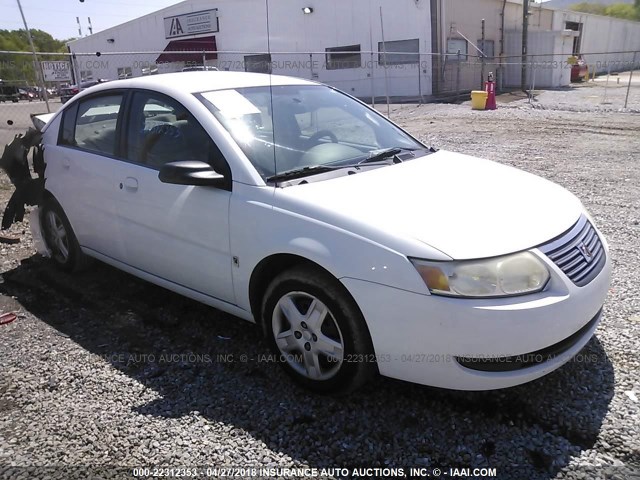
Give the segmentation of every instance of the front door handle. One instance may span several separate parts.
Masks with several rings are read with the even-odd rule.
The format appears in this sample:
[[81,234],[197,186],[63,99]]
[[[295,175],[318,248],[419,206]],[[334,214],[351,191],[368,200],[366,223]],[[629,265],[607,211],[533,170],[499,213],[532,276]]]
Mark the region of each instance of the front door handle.
[[64,169],[70,169],[70,165],[71,165],[69,158],[65,157],[62,160],[62,165]]
[[124,188],[129,191],[137,191],[138,189],[138,181],[136,178],[132,177],[126,177],[125,181],[124,179],[124,185],[122,182],[120,185],[120,189]]

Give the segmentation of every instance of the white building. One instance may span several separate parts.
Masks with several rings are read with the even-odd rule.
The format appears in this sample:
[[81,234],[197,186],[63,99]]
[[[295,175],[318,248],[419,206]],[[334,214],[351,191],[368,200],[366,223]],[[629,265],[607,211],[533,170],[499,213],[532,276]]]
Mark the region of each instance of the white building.
[[[387,58],[387,79],[392,96],[431,95],[431,47],[431,8],[428,0],[325,0],[321,1],[289,0],[268,1],[260,0],[188,0],[179,4],[69,43],[70,50],[75,53],[101,52],[100,56],[76,56],[76,69],[83,78],[120,78],[158,72],[178,71],[190,63],[211,65],[223,70],[243,70],[279,73],[313,79],[332,84],[356,96],[367,97],[374,91],[383,96],[385,77],[378,52],[383,50],[381,25],[383,25],[386,50],[390,52],[404,51],[407,55],[389,54]],[[152,52],[165,53],[109,55],[109,52]],[[199,52],[188,55],[170,50],[189,50]],[[202,54],[202,50],[218,52]]]
[[[86,79],[106,78],[113,79],[179,70],[191,64],[213,66],[221,70],[242,70],[279,73],[316,80],[333,85],[360,98],[385,97],[423,98],[479,88],[490,71],[497,72],[501,86],[519,86],[521,76],[522,0],[187,0],[176,5],[69,43],[70,51],[76,54],[74,66],[77,76]],[[605,54],[609,52],[629,52],[640,49],[640,23],[544,8],[539,4],[532,4],[529,17],[528,82],[534,80],[537,87],[557,87],[570,84],[570,74],[566,61],[574,54],[585,53],[587,63],[600,72],[629,68],[634,53]],[[480,49],[486,56],[481,60]]]

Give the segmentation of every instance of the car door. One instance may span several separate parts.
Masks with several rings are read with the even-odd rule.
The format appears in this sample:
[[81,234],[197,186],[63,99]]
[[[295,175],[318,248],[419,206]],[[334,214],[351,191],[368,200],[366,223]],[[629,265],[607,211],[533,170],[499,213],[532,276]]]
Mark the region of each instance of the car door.
[[[117,196],[116,204],[118,227],[126,252],[126,263],[137,269],[178,285],[230,303],[235,303],[232,284],[232,266],[229,241],[229,209],[231,190],[231,175],[226,162],[207,133],[188,110],[174,99],[151,91],[137,90],[131,94],[124,146],[127,162],[121,162],[114,171]],[[226,174],[228,188],[167,184],[158,180],[159,170],[166,162],[196,160],[211,163],[218,172]]]
[[118,140],[124,96],[122,91],[107,91],[83,99],[67,107],[62,115],[62,126],[56,145],[46,145],[45,151],[46,171],[46,187],[55,197],[61,205],[69,220],[81,246],[110,257],[121,258],[123,251],[115,230],[115,193],[113,175],[113,166],[119,163]]

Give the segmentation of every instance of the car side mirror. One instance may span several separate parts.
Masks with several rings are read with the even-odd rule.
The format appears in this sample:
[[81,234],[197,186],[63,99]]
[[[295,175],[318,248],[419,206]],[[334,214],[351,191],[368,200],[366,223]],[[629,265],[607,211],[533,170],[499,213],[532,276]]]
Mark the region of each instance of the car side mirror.
[[207,163],[199,161],[176,161],[164,164],[160,169],[159,174],[159,180],[164,183],[184,185],[205,186],[224,187],[226,183],[225,177],[216,171]]

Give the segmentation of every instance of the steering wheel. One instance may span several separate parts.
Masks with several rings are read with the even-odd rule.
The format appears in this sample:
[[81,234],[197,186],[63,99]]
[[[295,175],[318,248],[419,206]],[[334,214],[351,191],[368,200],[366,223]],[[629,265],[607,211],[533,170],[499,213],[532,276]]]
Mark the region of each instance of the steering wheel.
[[140,154],[140,159],[141,163],[146,163],[150,151],[161,138],[167,138],[176,141],[184,142],[184,136],[181,130],[170,124],[160,124],[162,125],[157,125],[150,129],[144,141]]
[[329,137],[332,143],[338,143],[338,139],[334,133],[330,131],[325,129],[326,130],[320,130],[315,133],[308,139],[309,147],[310,148],[320,143],[319,140],[325,137]]

